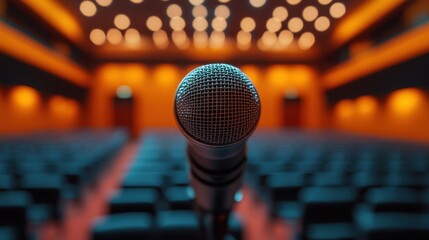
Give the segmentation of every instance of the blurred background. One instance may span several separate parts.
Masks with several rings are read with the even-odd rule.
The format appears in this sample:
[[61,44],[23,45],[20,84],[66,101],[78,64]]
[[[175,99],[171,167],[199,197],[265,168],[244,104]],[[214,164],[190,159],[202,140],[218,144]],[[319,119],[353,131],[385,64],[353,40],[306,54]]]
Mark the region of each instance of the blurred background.
[[188,182],[184,139],[177,129],[173,112],[175,91],[182,78],[191,70],[200,65],[217,62],[229,63],[241,69],[257,87],[262,103],[262,113],[257,132],[249,141],[249,162],[243,189],[237,196],[237,208],[231,221],[231,239],[429,239],[429,72],[429,2],[425,0],[165,0],[0,0],[0,239],[194,239],[198,234],[197,220],[192,211],[193,194]]

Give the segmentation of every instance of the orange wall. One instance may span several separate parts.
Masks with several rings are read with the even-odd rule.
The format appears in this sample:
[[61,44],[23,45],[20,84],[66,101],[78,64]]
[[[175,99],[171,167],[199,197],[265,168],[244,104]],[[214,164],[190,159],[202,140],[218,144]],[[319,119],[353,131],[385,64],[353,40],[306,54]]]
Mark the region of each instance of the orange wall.
[[32,88],[24,86],[15,86],[9,89],[0,88],[0,133],[5,134],[29,132],[34,131],[50,129],[70,129],[78,127],[81,125],[81,112],[79,104],[74,100],[69,99],[59,96],[55,96],[47,98],[43,98],[40,93]]
[[332,108],[331,115],[331,126],[335,129],[352,132],[379,136],[392,138],[413,140],[429,142],[429,93],[415,88],[399,89],[381,100],[370,96],[363,96],[356,99],[348,99],[340,101]]
[[[167,64],[162,64],[154,66],[148,66],[141,64],[124,64],[110,63],[100,66],[94,73],[94,80],[91,87],[89,99],[89,117],[91,126],[100,127],[107,127],[113,125],[113,116],[112,99],[118,86],[127,85],[133,89],[135,107],[134,112],[136,123],[136,128],[139,132],[145,127],[176,127],[173,111],[175,91],[181,80],[190,70],[194,69],[197,65],[183,67]],[[280,127],[284,92],[292,88],[296,89],[303,99],[303,118],[304,126],[314,128],[321,127],[323,123],[324,101],[323,95],[317,83],[317,73],[310,67],[299,65],[275,65],[267,67],[259,67],[252,65],[238,66],[246,73],[255,85],[260,95],[262,106],[262,114],[259,127]]]

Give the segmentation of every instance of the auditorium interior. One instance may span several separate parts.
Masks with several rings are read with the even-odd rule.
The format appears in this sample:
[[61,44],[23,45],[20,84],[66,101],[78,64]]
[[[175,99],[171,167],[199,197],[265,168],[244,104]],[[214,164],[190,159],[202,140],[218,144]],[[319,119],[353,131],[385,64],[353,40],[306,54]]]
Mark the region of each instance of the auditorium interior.
[[187,74],[202,65],[224,63],[237,67],[253,83],[260,99],[260,114],[256,129],[246,142],[243,172],[240,176],[242,184],[233,196],[234,206],[228,217],[226,235],[221,239],[236,240],[429,240],[429,1],[424,0],[0,0],[0,240],[49,240],[218,239],[202,234],[202,222],[195,203],[196,191],[190,177],[195,175],[189,140],[176,119],[175,102],[178,86]]

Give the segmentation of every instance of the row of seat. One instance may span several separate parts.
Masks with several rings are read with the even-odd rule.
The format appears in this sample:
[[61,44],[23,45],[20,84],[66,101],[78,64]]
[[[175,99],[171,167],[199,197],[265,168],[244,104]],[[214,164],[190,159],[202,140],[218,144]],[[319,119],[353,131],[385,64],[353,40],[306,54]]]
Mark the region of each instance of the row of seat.
[[4,236],[0,235],[1,240],[7,235],[14,235],[13,239],[26,239],[31,237],[43,223],[52,220],[59,222],[63,217],[67,206],[70,201],[79,203],[84,191],[97,183],[98,176],[108,167],[115,154],[124,144],[127,140],[127,132],[121,129],[115,130],[79,130],[68,132],[44,132],[15,136],[1,137],[0,142],[0,227],[11,229],[4,232]]
[[[397,239],[429,239],[429,229],[426,221],[429,214],[429,157],[429,147],[420,144],[364,137],[332,132],[311,132],[287,130],[264,130],[254,134],[248,142],[248,162],[243,181],[257,192],[257,196],[269,206],[271,219],[284,219],[295,227],[295,238],[305,240],[327,240],[355,239],[364,240]],[[173,236],[177,239],[195,239],[189,236],[198,236],[198,218],[192,210],[194,195],[189,183],[185,140],[178,131],[156,129],[147,131],[141,138],[139,150],[125,175],[119,192],[110,201],[110,213],[93,227],[93,239],[111,239],[117,234],[129,239],[146,236],[150,239],[168,239]],[[240,227],[230,232],[235,239],[241,239],[243,227],[241,221],[237,221]],[[181,214],[192,216],[193,227],[185,223],[189,218]],[[171,222],[167,225],[165,216],[169,216]],[[236,219],[241,220],[239,215]]]

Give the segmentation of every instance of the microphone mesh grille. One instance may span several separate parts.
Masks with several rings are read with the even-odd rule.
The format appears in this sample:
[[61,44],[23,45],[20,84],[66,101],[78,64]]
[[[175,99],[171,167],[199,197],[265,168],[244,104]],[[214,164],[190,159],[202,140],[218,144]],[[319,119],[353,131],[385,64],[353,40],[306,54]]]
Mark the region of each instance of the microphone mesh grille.
[[175,112],[178,123],[187,134],[192,138],[200,142],[211,145],[225,145],[237,142],[248,136],[255,128],[259,119],[260,111],[260,102],[258,94],[255,88],[246,75],[237,68],[226,64],[209,64],[197,68],[192,71],[182,80],[177,91],[175,102]]

